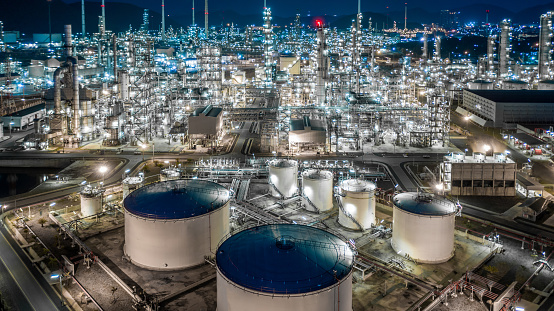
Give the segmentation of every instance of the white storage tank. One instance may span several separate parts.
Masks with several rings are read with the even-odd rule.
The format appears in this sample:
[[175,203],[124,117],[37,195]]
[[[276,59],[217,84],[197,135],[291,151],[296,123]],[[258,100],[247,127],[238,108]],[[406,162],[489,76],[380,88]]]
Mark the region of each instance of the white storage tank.
[[143,178],[140,176],[136,176],[138,177],[126,177],[122,182],[122,191],[123,199],[124,199],[133,191],[141,187],[143,182]]
[[272,186],[270,186],[272,196],[279,197],[284,196],[284,198],[288,198],[293,196],[297,192],[298,188],[298,165],[297,161],[284,159],[274,159],[269,164],[269,181]]
[[131,262],[141,267],[156,270],[172,270],[186,268],[204,263],[204,256],[215,254],[218,243],[229,231],[229,208],[230,192],[223,186],[209,181],[196,179],[183,179],[154,183],[136,190],[128,195],[124,201],[125,217],[125,241],[124,252]]
[[349,245],[332,234],[317,228],[299,225],[285,224],[275,224],[255,227],[237,233],[226,240],[219,247],[216,255],[217,275],[217,311],[239,310],[244,311],[291,311],[295,310],[312,311],[352,310],[352,268],[355,255]]
[[303,197],[302,199],[306,210],[314,212],[324,212],[333,208],[333,175],[330,171],[310,169],[302,172],[302,187]]
[[468,83],[468,86],[470,90],[492,90],[494,86],[494,85],[492,82],[484,80],[475,80]]
[[437,197],[427,193],[423,194],[419,194],[414,192],[398,193],[393,199],[393,227],[391,244],[394,250],[401,256],[408,255],[417,262],[434,264],[448,261],[454,254],[454,241],[455,219],[457,208],[454,203],[443,198]]
[[181,171],[179,169],[175,168],[169,168],[165,169],[162,169],[160,173],[160,181],[165,181],[179,179],[181,175]]
[[104,189],[94,188],[88,185],[80,192],[81,208],[81,216],[86,217],[100,213],[103,211],[102,200],[102,196]]
[[338,222],[344,227],[357,230],[366,230],[376,223],[375,214],[375,192],[376,186],[372,182],[356,179],[348,179],[341,182],[337,188],[338,194],[337,192],[339,207]]

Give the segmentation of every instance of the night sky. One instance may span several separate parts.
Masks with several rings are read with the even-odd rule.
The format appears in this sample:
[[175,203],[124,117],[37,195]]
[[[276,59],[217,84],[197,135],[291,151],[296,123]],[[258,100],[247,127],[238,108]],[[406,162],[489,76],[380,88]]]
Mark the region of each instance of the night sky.
[[[313,15],[332,14],[346,14],[357,13],[357,0],[338,1],[334,0],[267,0],[267,4],[277,16],[292,16],[298,12],[305,15],[309,12]],[[534,0],[530,1],[512,0],[466,0],[462,1],[454,0],[437,1],[433,0],[414,0],[408,2],[408,8],[421,8],[430,11],[437,11],[441,9],[454,9],[474,4],[489,4],[493,7],[501,7],[511,11],[516,12],[530,7],[554,2],[554,0]],[[209,0],[210,10],[231,10],[248,14],[257,14],[263,9],[263,0]],[[403,11],[405,0],[380,0],[374,1],[362,0],[361,7],[363,11],[381,12],[394,11]],[[190,15],[193,0],[165,0],[166,12],[172,16]],[[161,0],[106,0],[106,6],[111,2],[125,2],[160,11]],[[195,0],[196,14],[201,15],[204,9],[204,0]],[[80,0],[63,0],[67,2],[80,2]]]

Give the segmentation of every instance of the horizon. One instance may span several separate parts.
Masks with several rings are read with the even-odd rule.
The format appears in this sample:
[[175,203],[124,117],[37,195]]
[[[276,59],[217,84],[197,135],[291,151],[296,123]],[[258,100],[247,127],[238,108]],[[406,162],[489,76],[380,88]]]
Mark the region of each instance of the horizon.
[[[331,15],[345,15],[357,13],[357,0],[350,0],[351,5],[345,5],[347,3],[328,0],[308,0],[300,2],[292,0],[284,0],[280,1],[267,1],[267,6],[271,8],[274,16],[291,17],[298,13],[306,16]],[[468,0],[463,2],[448,0],[438,4],[434,1],[416,0],[407,2],[408,10],[419,9],[432,13],[442,10],[455,10],[474,5],[489,6],[493,9],[498,8],[516,13],[520,11],[539,6],[551,4],[554,11],[554,0],[536,0],[529,2],[507,0],[500,3],[496,1],[490,1]],[[237,1],[209,0],[209,11],[221,11],[230,10],[244,15],[259,14],[263,9],[263,0],[240,0],[240,7],[237,7]],[[361,1],[361,11],[385,14],[403,11],[405,1],[384,1],[375,2]],[[169,16],[177,17],[191,15],[193,0],[184,1],[178,0],[165,0],[165,6]],[[161,0],[105,0],[106,7],[111,2],[132,4],[141,7],[160,13]],[[194,0],[196,13],[199,17],[204,11],[204,0]],[[80,0],[60,0],[66,3],[82,2]],[[88,0],[85,2],[101,2],[101,0]],[[324,11],[318,8],[328,8]],[[158,1],[160,5],[154,5]]]

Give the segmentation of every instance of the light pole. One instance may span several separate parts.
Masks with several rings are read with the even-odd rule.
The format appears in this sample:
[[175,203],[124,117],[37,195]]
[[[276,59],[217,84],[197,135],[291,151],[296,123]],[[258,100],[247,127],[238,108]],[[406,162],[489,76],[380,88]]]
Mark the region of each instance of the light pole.
[[61,306],[64,306],[63,293],[62,275],[61,273],[59,274],[55,274],[51,275],[51,279],[59,279],[60,291],[60,296]]
[[491,150],[491,146],[490,146],[487,144],[483,146],[483,147],[485,151],[485,157],[486,157],[489,150]]
[[102,181],[101,185],[103,186],[104,182],[104,178],[106,171],[107,173],[108,168],[106,166],[102,166],[99,168],[99,172],[102,173]]
[[141,145],[142,155],[142,161],[144,161],[144,151],[146,147],[147,146],[143,144]]

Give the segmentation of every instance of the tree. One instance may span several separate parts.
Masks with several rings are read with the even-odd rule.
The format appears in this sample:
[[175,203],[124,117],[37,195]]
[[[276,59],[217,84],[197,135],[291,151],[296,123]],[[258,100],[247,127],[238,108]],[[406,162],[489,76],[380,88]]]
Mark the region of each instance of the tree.
[[44,227],[44,223],[45,225],[48,221],[44,218],[40,218],[38,221],[38,223],[42,226],[40,227]]

